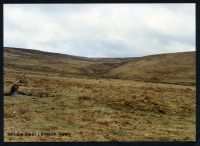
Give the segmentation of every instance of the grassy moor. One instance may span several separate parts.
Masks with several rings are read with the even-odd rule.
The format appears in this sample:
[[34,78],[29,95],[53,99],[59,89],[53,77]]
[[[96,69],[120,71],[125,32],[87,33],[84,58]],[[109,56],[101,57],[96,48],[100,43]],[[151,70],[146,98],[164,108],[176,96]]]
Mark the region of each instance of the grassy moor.
[[[162,54],[141,57],[125,58],[88,58],[26,49],[14,48],[4,48],[4,141],[9,142],[22,142],[36,141],[40,142],[53,141],[194,141],[196,133],[196,109],[196,71],[195,52],[189,52]],[[53,136],[39,136],[9,135],[9,133],[57,133]],[[10,89],[13,84],[20,84],[17,95],[9,96]],[[63,136],[58,134],[61,133],[70,133],[70,136]]]

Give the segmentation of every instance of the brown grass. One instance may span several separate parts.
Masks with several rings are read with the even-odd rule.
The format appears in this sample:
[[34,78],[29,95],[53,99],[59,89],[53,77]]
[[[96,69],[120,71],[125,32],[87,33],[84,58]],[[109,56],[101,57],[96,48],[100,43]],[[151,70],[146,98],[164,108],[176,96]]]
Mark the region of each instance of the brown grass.
[[[12,84],[17,83],[20,79],[25,78],[29,83],[25,86],[20,86],[19,90],[23,92],[30,89],[33,95],[29,96],[22,95],[10,96],[4,95],[4,139],[6,142],[17,141],[39,141],[43,142],[48,141],[195,141],[196,128],[195,107],[196,103],[195,96],[196,86],[179,85],[174,83],[168,84],[161,83],[159,76],[157,79],[150,76],[153,80],[157,80],[157,83],[149,82],[142,82],[145,80],[136,81],[128,79],[101,78],[102,74],[98,74],[99,69],[94,69],[94,64],[103,68],[101,60],[97,64],[93,61],[84,60],[80,63],[78,60],[61,58],[48,59],[48,55],[39,60],[40,53],[35,55],[31,52],[18,52],[10,50],[12,53],[5,53],[4,80],[4,93],[8,93]],[[44,132],[59,133],[71,133],[71,136],[8,136],[8,132],[23,133],[27,132],[38,133]],[[87,71],[87,67],[92,68],[93,75],[85,71],[81,72],[84,67]],[[20,61],[19,57],[24,56],[24,58]],[[128,75],[132,71],[126,70]],[[123,64],[120,60],[114,60],[114,62],[118,61]],[[184,82],[184,78],[179,79]],[[65,69],[61,64],[66,66]],[[107,71],[111,71],[109,68]],[[63,72],[60,71],[62,68]]]
[[[67,132],[71,133],[72,137],[15,137],[17,136],[11,137],[5,136],[5,141],[144,141],[159,140],[163,141],[184,140],[195,140],[195,88],[191,86],[171,85],[164,84],[142,83],[134,81],[128,81],[112,79],[111,80],[101,79],[97,80],[93,79],[79,79],[75,78],[51,77],[27,75],[28,81],[33,81],[31,85],[34,92],[34,96],[17,96],[13,97],[5,96],[5,101],[4,126],[5,133],[18,131],[23,132]],[[47,92],[43,86],[50,88],[49,93],[41,97],[41,90],[43,93]],[[5,77],[15,80],[10,72],[10,76]],[[5,83],[5,93],[9,86]]]

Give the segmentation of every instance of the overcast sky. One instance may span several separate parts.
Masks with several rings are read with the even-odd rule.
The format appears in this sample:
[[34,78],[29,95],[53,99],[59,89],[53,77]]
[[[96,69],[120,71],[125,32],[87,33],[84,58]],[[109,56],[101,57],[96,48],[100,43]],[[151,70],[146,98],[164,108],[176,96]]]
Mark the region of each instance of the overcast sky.
[[130,57],[172,52],[195,51],[195,4],[28,4],[4,4],[4,47],[16,47],[34,49],[80,56],[93,57]]

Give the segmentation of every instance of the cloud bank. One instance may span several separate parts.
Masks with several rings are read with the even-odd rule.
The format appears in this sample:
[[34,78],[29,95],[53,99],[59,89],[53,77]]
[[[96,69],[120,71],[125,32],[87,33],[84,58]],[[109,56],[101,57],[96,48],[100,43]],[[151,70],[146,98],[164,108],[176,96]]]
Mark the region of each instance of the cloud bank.
[[140,56],[163,53],[175,52],[194,51],[195,49],[195,4],[61,4],[4,4],[4,46],[9,47],[18,47],[23,48],[36,49],[50,52],[54,52],[73,55],[89,57],[129,57]]

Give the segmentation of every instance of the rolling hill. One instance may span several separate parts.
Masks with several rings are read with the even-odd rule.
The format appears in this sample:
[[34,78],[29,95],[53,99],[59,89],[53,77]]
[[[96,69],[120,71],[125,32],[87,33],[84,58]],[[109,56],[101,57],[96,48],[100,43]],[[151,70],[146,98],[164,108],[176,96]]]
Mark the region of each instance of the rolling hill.
[[120,65],[127,61],[129,59],[118,59],[112,58],[114,59],[98,58],[100,59],[82,57],[66,55],[62,54],[52,53],[35,50],[26,49],[14,48],[5,48],[4,51],[4,64],[5,70],[9,70],[10,69],[18,72],[22,71],[26,71],[30,73],[40,74],[42,73],[46,73],[50,75],[71,76],[89,76],[93,77],[104,73],[111,69]]
[[35,50],[16,48],[9,48],[5,47],[4,50],[4,70],[11,70],[15,72],[23,72],[25,71],[34,74],[38,74],[45,73],[49,75],[70,76],[74,76],[79,77],[81,76],[93,78],[99,78],[97,77],[106,78],[129,79],[139,81],[141,81],[171,83],[191,85],[195,85],[195,70],[196,66],[195,61],[195,52],[187,52],[177,53],[161,54],[134,58],[89,58],[62,54],[46,52]]
[[[15,48],[4,48],[4,142],[37,142],[96,141],[195,141],[196,133],[196,97],[195,74],[195,52],[189,52],[165,54],[156,55],[133,58],[90,58],[53,53],[34,50]],[[52,132],[57,134],[54,136],[22,136],[8,135],[8,133],[20,133],[24,134],[27,133],[47,133]],[[19,87],[18,93],[14,96],[9,96],[10,89],[13,84],[20,83],[21,80],[28,82]],[[69,133],[72,136],[60,136],[60,134]]]
[[123,79],[128,79],[139,80],[157,82],[171,83],[188,84],[194,85],[195,83],[195,72],[196,68],[195,59],[195,52],[184,52],[182,53],[178,53],[162,54],[149,56],[141,57],[134,61],[130,61],[123,65],[111,70],[111,71],[105,74],[106,77],[113,77]]

